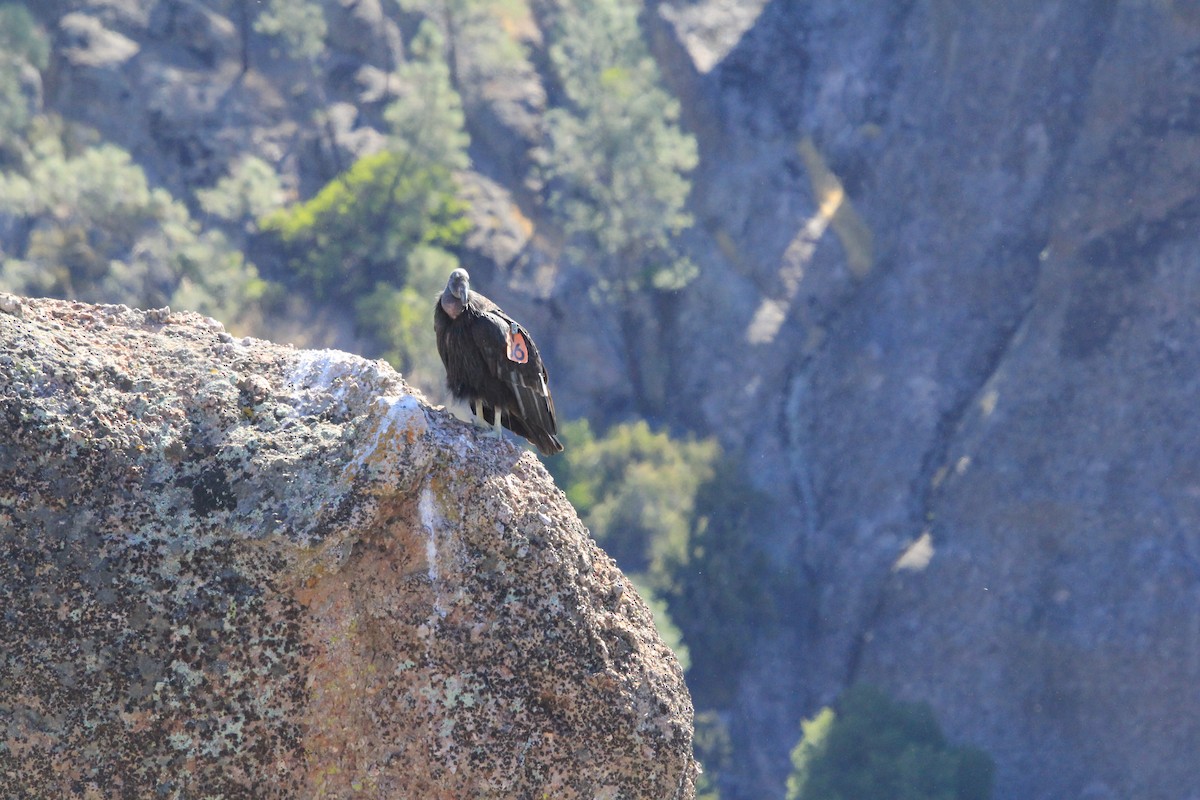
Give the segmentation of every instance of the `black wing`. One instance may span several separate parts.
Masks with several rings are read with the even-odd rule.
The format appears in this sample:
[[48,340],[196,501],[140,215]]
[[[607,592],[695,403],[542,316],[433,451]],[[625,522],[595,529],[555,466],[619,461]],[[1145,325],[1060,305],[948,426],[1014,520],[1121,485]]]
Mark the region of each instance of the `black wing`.
[[[543,454],[554,454],[564,449],[557,437],[557,423],[553,399],[548,386],[548,375],[534,340],[527,330],[492,303],[479,302],[476,310],[478,315],[471,327],[472,337],[493,376],[507,386],[514,400],[503,407],[502,425],[533,442]],[[518,335],[523,340],[527,350],[527,361],[520,363],[508,357],[513,337]],[[476,294],[478,300],[486,300]]]

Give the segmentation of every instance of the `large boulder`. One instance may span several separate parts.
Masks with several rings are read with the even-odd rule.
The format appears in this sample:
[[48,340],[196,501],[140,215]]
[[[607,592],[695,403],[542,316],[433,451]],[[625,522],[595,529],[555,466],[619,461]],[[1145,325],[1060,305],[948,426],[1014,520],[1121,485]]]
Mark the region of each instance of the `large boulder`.
[[535,457],[428,406],[388,366],[336,351],[308,352],[230,335],[198,315],[2,296],[0,306],[0,797],[152,797],[693,798],[690,702],[677,661],[655,633],[650,612],[609,558],[599,550]]

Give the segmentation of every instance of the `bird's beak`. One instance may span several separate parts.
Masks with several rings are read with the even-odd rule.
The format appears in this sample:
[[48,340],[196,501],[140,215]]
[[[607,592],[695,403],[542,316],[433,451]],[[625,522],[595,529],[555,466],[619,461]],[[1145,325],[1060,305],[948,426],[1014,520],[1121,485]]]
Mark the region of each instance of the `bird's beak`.
[[469,304],[470,293],[469,282],[468,280],[464,280],[462,284],[462,291],[461,300],[464,308],[466,308]]

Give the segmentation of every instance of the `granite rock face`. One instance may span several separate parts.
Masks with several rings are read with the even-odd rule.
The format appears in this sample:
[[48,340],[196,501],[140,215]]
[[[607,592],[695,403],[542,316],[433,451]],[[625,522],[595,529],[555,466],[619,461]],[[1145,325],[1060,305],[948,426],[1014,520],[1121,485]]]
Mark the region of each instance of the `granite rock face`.
[[193,314],[2,297],[0,319],[0,797],[135,797],[692,798],[691,706],[678,663],[656,634],[648,610],[609,558],[599,550],[534,456],[430,408],[388,366],[335,351],[303,351],[228,335],[213,321]]

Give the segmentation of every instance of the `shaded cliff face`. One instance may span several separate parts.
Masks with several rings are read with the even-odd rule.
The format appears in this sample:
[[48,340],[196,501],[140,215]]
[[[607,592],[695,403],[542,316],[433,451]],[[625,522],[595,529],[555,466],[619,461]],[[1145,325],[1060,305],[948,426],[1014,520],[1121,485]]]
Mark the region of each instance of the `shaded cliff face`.
[[609,558],[597,548],[535,457],[428,407],[388,366],[334,351],[302,351],[227,335],[217,323],[197,315],[15,298],[0,296],[0,598],[0,795],[30,797],[169,796],[514,798],[693,798],[690,702],[677,661],[655,633],[649,611]]
[[[1195,792],[1194,754],[1200,743],[1200,628],[1194,414],[1200,229],[1199,16],[1188,4],[1101,3],[881,4],[772,2],[721,59],[712,59],[717,24],[696,24],[697,8],[732,15],[729,2],[659,3],[656,45],[706,144],[695,200],[702,276],[685,319],[697,319],[677,360],[702,404],[700,426],[743,439],[764,485],[796,510],[764,538],[788,556],[811,588],[791,627],[765,632],[739,687],[731,797],[779,796],[800,714],[810,714],[849,682],[869,679],[906,698],[931,701],[950,734],[987,749],[997,759],[997,798],[1183,797]],[[737,361],[689,371],[693,353],[726,344],[738,330],[745,350]],[[896,560],[917,540],[922,542],[895,572]]]

